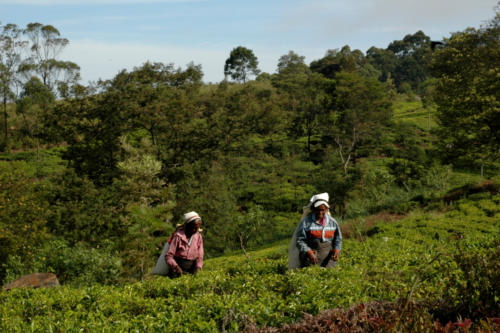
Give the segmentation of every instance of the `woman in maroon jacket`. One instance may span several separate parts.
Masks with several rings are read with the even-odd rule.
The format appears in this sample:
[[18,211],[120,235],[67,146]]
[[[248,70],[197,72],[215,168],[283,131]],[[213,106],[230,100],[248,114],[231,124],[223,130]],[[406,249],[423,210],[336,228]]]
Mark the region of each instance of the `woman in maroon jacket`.
[[201,218],[196,212],[192,212],[184,214],[184,224],[176,230],[169,241],[170,245],[165,257],[166,262],[169,266],[169,277],[176,277],[186,273],[196,274],[203,266],[204,249],[203,248],[203,240],[200,232]]

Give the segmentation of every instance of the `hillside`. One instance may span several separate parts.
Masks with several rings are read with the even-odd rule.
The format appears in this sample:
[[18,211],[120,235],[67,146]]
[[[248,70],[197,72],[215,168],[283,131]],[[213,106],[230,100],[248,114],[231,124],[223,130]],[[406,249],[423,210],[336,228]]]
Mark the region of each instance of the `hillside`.
[[[0,292],[0,332],[92,332],[169,331],[178,332],[377,331],[412,332],[499,331],[500,213],[500,79],[500,13],[496,15],[479,29],[467,28],[438,43],[420,31],[390,43],[385,49],[371,48],[365,53],[345,45],[306,65],[304,57],[291,50],[280,58],[275,73],[259,72],[253,51],[241,46],[230,52],[223,82],[204,84],[202,67],[190,61],[185,68],[168,63],[146,61],[107,80],[80,84],[78,64],[35,57],[41,46],[56,52],[68,44],[53,25],[30,24],[24,30],[8,23],[0,35],[0,71],[3,102],[0,136],[0,286],[32,273],[43,273],[62,285],[52,289],[16,289]],[[288,243],[305,207],[319,193],[329,196],[316,212],[330,212],[338,221],[345,239],[337,269],[326,270],[315,267],[291,272],[287,268]],[[200,218],[186,230],[196,235],[194,258],[204,253],[205,266],[198,275],[171,279],[150,275],[164,244],[190,211]],[[322,235],[339,235],[331,225],[324,228]],[[193,232],[202,227],[203,239]]]
[[[185,276],[173,280],[161,277],[151,277],[142,282],[115,286],[94,285],[78,288],[67,286],[51,289],[35,290],[23,289],[0,293],[0,331],[10,332],[19,331],[169,331],[182,332],[257,331],[259,327],[267,327],[266,331],[299,321],[305,314],[316,315],[328,309],[354,307],[356,316],[343,315],[339,310],[323,314],[321,318],[334,314],[338,315],[337,327],[366,328],[394,331],[420,331],[433,329],[439,320],[444,327],[449,321],[470,325],[475,329],[490,331],[499,328],[497,319],[490,319],[499,316],[500,266],[500,195],[485,191],[459,200],[437,210],[417,209],[404,216],[375,215],[355,228],[346,224],[341,227],[357,231],[347,232],[338,268],[330,270],[313,267],[292,272],[287,270],[288,241],[284,241],[250,252],[248,258],[237,253],[206,260],[205,269],[196,276]],[[316,322],[308,315],[305,322],[294,326],[297,331],[305,325],[326,325],[324,320]],[[359,317],[365,307],[358,304],[366,304],[365,317]],[[458,320],[472,319],[472,323]]]

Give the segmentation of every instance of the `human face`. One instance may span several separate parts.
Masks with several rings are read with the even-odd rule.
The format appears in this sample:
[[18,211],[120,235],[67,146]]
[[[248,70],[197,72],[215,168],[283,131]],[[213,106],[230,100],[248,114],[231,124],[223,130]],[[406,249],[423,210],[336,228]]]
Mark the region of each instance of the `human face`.
[[199,220],[195,222],[191,222],[187,224],[186,229],[186,233],[190,235],[194,234],[195,233],[199,230],[201,224],[201,220]]
[[317,221],[321,221],[324,217],[326,213],[328,210],[328,209],[324,204],[316,207],[314,207],[314,211],[315,217]]

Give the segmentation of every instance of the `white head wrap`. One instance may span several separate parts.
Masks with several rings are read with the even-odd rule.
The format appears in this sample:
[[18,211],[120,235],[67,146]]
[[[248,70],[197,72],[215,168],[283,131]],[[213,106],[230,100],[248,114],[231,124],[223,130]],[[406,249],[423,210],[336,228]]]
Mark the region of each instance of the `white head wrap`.
[[[329,208],[329,202],[328,204],[329,199],[329,195],[326,191],[325,193],[317,194],[312,196],[307,205],[303,207],[303,213],[301,219],[301,220],[306,216],[312,212],[313,208],[323,204],[324,205],[328,208]],[[329,209],[327,213],[329,214]]]
[[328,203],[329,199],[329,195],[326,191],[325,193],[318,194],[313,196],[310,200],[310,204],[311,208],[321,206],[319,205],[324,205],[328,208],[329,208],[329,204]]
[[183,215],[184,223],[184,224],[188,224],[190,222],[197,220],[201,220],[200,216],[196,212],[192,211],[192,212],[187,213]]

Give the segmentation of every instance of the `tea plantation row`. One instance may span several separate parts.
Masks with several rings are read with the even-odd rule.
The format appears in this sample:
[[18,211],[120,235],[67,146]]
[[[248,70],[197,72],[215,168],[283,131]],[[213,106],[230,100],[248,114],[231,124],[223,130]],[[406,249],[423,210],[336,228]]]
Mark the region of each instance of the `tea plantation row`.
[[452,315],[468,316],[477,322],[491,316],[500,316],[498,303],[500,299],[499,253],[500,219],[500,195],[486,194],[460,201],[445,211],[439,212],[416,211],[402,219],[387,223],[381,221],[345,240],[338,268],[330,270],[315,267],[294,271],[287,271],[288,242],[282,242],[261,250],[250,252],[248,257],[239,254],[206,260],[204,269],[196,276],[184,276],[178,279],[152,277],[142,282],[127,285],[109,286],[94,285],[81,288],[62,287],[50,289],[21,289],[0,292],[0,332],[123,332],[128,331],[215,332],[225,331],[234,332],[257,327],[277,327],[298,321],[306,314],[317,314],[324,310],[377,300],[393,301],[402,300],[439,304],[441,309],[448,309],[449,313],[434,314],[436,319],[447,320]]

